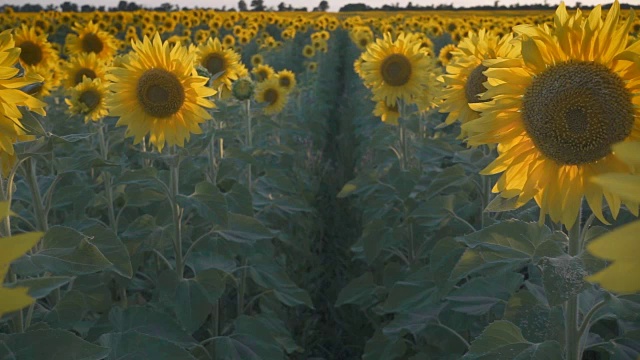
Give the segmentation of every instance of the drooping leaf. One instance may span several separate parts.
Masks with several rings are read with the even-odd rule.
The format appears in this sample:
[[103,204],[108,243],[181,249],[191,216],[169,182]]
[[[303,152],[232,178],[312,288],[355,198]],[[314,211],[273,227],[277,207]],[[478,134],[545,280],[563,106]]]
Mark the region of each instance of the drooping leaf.
[[198,282],[192,279],[182,279],[178,284],[175,295],[175,310],[178,320],[189,333],[193,333],[203,324],[207,317],[211,312],[211,305],[208,300],[207,292]]
[[400,358],[405,354],[407,346],[404,340],[400,338],[390,338],[384,335],[381,331],[377,331],[366,343],[364,353],[362,359],[365,360],[391,360]]
[[136,331],[130,331],[123,333],[110,333],[102,335],[99,340],[100,344],[110,349],[107,360],[171,360],[175,359],[196,360],[189,352],[172,342]]
[[254,218],[239,214],[234,214],[230,213],[228,216],[228,226],[226,229],[217,231],[218,234],[227,240],[235,242],[251,244],[261,240],[268,240],[273,238],[273,234],[267,228]]
[[46,296],[56,289],[69,283],[72,279],[71,277],[61,276],[52,276],[48,277],[25,279],[21,279],[14,283],[5,284],[5,287],[11,288],[22,287],[28,288],[28,295],[34,298],[40,299]]
[[97,360],[104,359],[110,351],[107,348],[90,343],[70,332],[57,329],[50,329],[48,330],[35,330],[22,333],[7,335],[0,334],[0,344],[4,344],[10,352],[3,354],[5,359],[26,360],[40,359],[55,360],[66,360],[70,359],[79,360]]

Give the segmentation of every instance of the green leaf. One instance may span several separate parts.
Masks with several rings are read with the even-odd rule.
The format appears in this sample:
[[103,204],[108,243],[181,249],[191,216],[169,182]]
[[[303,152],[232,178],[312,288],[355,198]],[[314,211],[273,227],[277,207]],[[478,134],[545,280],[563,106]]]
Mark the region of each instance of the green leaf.
[[346,304],[353,304],[358,305],[362,308],[370,306],[378,301],[376,295],[378,287],[373,280],[373,275],[371,272],[367,272],[348,283],[340,292],[335,304],[336,307]]
[[505,310],[504,319],[516,324],[521,330],[526,339],[533,342],[542,342],[546,340],[563,339],[564,323],[562,309],[558,307],[552,309],[547,305],[540,302],[530,291],[524,289],[519,291],[510,298]]
[[215,338],[213,342],[215,349],[215,354],[214,359],[227,360],[263,360],[263,358],[256,353],[250,346],[244,344],[241,340],[245,340],[245,337],[233,337],[223,336]]
[[175,295],[175,310],[178,320],[189,333],[193,333],[203,324],[207,317],[211,312],[211,305],[206,291],[199,283],[192,279],[182,279],[178,284]]
[[[433,279],[437,286],[438,290],[445,294],[449,289],[455,285],[455,281],[449,281],[449,276],[461,257],[465,250],[463,245],[455,241],[450,237],[446,237],[437,242],[431,252],[429,261],[430,271],[433,275]],[[450,286],[445,286],[448,282]]]
[[107,269],[113,265],[100,251],[98,248],[87,240],[84,235],[73,229],[66,227],[57,226],[50,229],[45,235],[42,242],[43,246],[41,250],[31,256],[31,260],[37,265],[45,270],[57,275],[75,275],[88,274]]
[[426,304],[430,304],[436,291],[433,283],[428,281],[397,281],[389,291],[389,295],[383,305],[383,311],[387,313],[406,312],[416,308],[421,308]]
[[172,360],[176,359],[193,360],[197,360],[190,353],[174,343],[159,338],[134,331],[130,331],[123,333],[110,333],[102,335],[99,340],[100,344],[111,349],[106,360]]
[[224,230],[215,231],[226,240],[241,243],[251,244],[261,240],[269,240],[273,238],[273,234],[263,225],[257,220],[252,217],[243,215],[230,213],[228,216],[228,228]]
[[53,328],[72,329],[76,324],[82,320],[89,310],[89,308],[85,296],[81,291],[71,290],[65,294],[52,310],[45,315],[44,320],[46,322]]
[[156,186],[158,181],[158,177],[157,170],[153,167],[145,167],[145,168],[133,170],[128,170],[123,173],[120,177],[116,179],[115,184],[134,184],[152,186]]
[[474,278],[453,291],[445,298],[451,301],[452,305],[452,310],[475,316],[483,315],[490,311],[496,304],[502,303],[506,303],[511,296],[523,283],[523,276],[517,273],[507,272],[494,276]]
[[344,198],[348,196],[352,193],[357,189],[357,186],[355,184],[351,183],[346,183],[341,190],[337,195],[337,198]]
[[529,344],[524,338],[520,329],[511,322],[503,320],[498,320],[487,326],[484,330],[471,344],[468,355],[481,355],[490,353],[506,345],[519,344]]
[[71,277],[59,276],[50,276],[52,277],[47,277],[27,279],[21,279],[14,283],[8,283],[4,286],[10,288],[21,287],[27,287],[29,296],[38,299],[44,298],[54,290],[69,283],[72,279]]
[[25,333],[8,335],[0,334],[0,344],[4,345],[5,349],[0,348],[0,353],[3,359],[22,360],[32,360],[36,359],[49,360],[66,360],[70,359],[79,360],[99,360],[104,358],[109,352],[108,348],[95,345],[84,340],[70,332],[57,329],[49,329],[47,330],[37,330],[29,331]]
[[362,359],[365,360],[391,360],[400,358],[406,353],[406,345],[404,339],[398,338],[392,339],[384,335],[381,331],[377,331],[372,338],[367,341]]
[[257,318],[241,315],[234,322],[235,330],[234,337],[240,341],[263,359],[284,359],[285,357],[283,349],[275,340],[273,336],[272,330]]
[[225,280],[227,276],[223,271],[213,268],[198,272],[194,280],[199,283],[203,288],[210,304],[214,305],[223,294],[225,289]]
[[111,269],[122,276],[130,279],[133,275],[133,271],[129,254],[126,248],[122,242],[112,230],[100,224],[96,224],[82,230],[85,236],[90,237],[89,241],[99,249],[100,251],[113,265]]
[[208,221],[218,225],[225,226],[228,221],[227,201],[220,191],[217,186],[208,182],[201,182],[196,184],[194,193],[189,196],[181,196],[177,199],[181,205],[187,209],[194,209],[198,215]]
[[167,314],[155,311],[151,309],[142,307],[130,307],[124,310],[118,307],[114,307],[109,314],[109,319],[115,332],[131,334],[135,332],[150,338],[155,338],[164,341],[174,343],[182,347],[189,347],[198,343],[188,334],[173,320]]
[[492,199],[484,210],[486,212],[500,212],[511,211],[517,209],[516,205],[518,200],[518,196],[507,199],[501,196],[496,196],[493,200]]
[[437,320],[439,315],[446,305],[446,303],[435,304],[433,303],[426,303],[419,307],[414,307],[402,313],[396,314],[391,322],[384,327],[383,333],[388,336],[401,336],[405,330],[417,336],[417,334],[421,332],[432,322]]
[[587,272],[581,259],[577,257],[571,257],[567,255],[557,258],[543,258],[541,262],[543,274],[543,284],[548,301],[551,306],[559,305],[567,301],[570,297],[578,294],[584,290],[588,284],[584,281],[584,277],[587,276]]
[[313,309],[313,305],[310,297],[307,292],[301,289],[294,283],[290,279],[284,270],[279,266],[270,260],[257,258],[250,268],[250,276],[257,284],[267,289],[273,289],[276,297],[285,305],[290,306],[304,305]]

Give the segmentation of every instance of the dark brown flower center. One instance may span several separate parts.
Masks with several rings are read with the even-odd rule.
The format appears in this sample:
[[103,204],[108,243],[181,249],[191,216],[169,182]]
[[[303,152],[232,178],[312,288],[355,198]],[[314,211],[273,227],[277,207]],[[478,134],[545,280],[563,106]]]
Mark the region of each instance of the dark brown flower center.
[[487,90],[483,84],[483,83],[487,81],[487,76],[483,72],[488,69],[485,65],[480,64],[471,72],[469,76],[465,85],[465,93],[468,103],[475,103],[484,102],[488,100],[480,100],[479,96]]
[[214,53],[207,56],[204,61],[204,65],[211,75],[215,75],[225,70],[226,70],[226,66],[224,58],[220,54]]
[[43,57],[42,48],[37,44],[33,42],[29,41],[25,41],[18,46],[21,48],[20,58],[25,64],[30,65],[36,65],[41,62]]
[[381,72],[383,80],[389,85],[394,86],[401,86],[406,84],[410,80],[412,72],[411,63],[407,57],[401,54],[393,54],[384,59],[381,66]]
[[272,105],[274,104],[278,101],[279,95],[278,91],[276,89],[270,88],[265,91],[264,96],[264,100],[270,104],[268,105]]
[[103,50],[104,46],[102,41],[96,34],[92,33],[88,33],[83,36],[81,43],[82,48],[84,52],[91,53],[99,53]]
[[100,94],[95,90],[91,89],[90,89],[86,91],[85,91],[79,96],[78,101],[86,106],[89,110],[90,111],[96,108],[100,102],[101,98]]
[[611,153],[611,145],[628,137],[634,125],[635,117],[631,94],[627,89],[622,78],[605,66],[594,62],[575,62],[571,61],[551,66],[534,78],[524,95],[521,113],[526,130],[536,146],[544,155],[563,165],[577,165],[595,162]]
[[90,79],[95,79],[97,76],[95,72],[91,69],[87,68],[80,68],[76,73],[74,78],[75,84],[76,85],[82,82],[85,76]]
[[164,118],[172,116],[180,110],[185,100],[185,91],[183,86],[175,74],[163,69],[155,68],[145,71],[138,81],[137,90],[137,98],[142,108],[148,115],[159,118]]

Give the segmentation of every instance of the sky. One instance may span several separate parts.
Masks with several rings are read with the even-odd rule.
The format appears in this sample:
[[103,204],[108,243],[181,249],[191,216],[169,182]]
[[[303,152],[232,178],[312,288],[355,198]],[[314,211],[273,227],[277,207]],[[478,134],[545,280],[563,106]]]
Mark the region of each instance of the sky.
[[[138,0],[134,0],[135,3],[148,7],[158,6],[161,2],[168,2],[178,4],[179,6],[196,7],[210,7],[219,8],[223,6],[237,8],[238,0]],[[337,11],[344,5],[350,3],[365,3],[373,7],[399,2],[401,6],[405,6],[409,0],[327,0],[329,4],[329,11]],[[421,6],[444,3],[447,4],[453,3],[455,7],[482,5],[493,5],[494,0],[412,0],[412,4]],[[309,10],[318,5],[321,0],[264,0],[267,7],[271,6],[275,8],[281,2],[297,7],[307,7]],[[0,0],[0,5],[9,4],[21,4],[26,3],[46,5],[51,4],[58,5],[67,0]],[[99,1],[91,0],[69,0],[80,5],[88,4],[95,5],[98,3],[107,7],[114,7],[118,5],[119,0],[103,0]],[[545,0],[500,0],[500,5],[509,5],[515,3],[519,3],[523,5],[541,3]],[[612,0],[578,0],[584,5],[593,5],[612,2]],[[637,4],[640,9],[640,0],[622,0],[622,3]],[[575,6],[576,0],[568,0],[564,2],[570,6]],[[546,0],[550,4],[557,4],[560,0]],[[244,0],[247,4],[251,4],[251,0]]]

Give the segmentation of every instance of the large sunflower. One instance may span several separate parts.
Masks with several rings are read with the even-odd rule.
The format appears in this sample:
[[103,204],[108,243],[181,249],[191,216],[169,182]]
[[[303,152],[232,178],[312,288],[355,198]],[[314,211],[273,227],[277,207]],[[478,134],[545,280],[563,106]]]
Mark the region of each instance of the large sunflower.
[[85,123],[89,122],[89,120],[98,121],[108,115],[106,103],[107,91],[106,87],[99,78],[91,79],[85,77],[82,83],[79,84],[69,91],[70,98],[65,99],[65,101],[69,107],[69,113],[74,114],[79,114],[84,116]]
[[226,87],[226,90],[230,90],[232,81],[236,80],[241,76],[246,75],[247,71],[240,59],[240,55],[231,49],[225,49],[218,38],[214,39],[209,38],[207,42],[199,46],[197,51],[198,57],[198,63],[205,68],[212,76],[217,75],[217,77],[213,82],[213,88],[218,89],[223,85]]
[[82,54],[72,57],[68,63],[64,67],[66,78],[64,86],[70,89],[83,82],[84,77],[91,79],[99,78],[103,81],[105,80],[106,72],[106,67],[104,63],[97,58],[95,54],[90,53],[88,54]]
[[627,39],[632,17],[619,26],[620,6],[616,0],[603,22],[600,5],[593,9],[588,18],[583,18],[581,11],[570,17],[563,3],[558,7],[554,19],[554,28],[522,25],[514,28],[521,42],[522,58],[484,60],[487,90],[480,98],[489,102],[471,104],[471,108],[482,113],[481,117],[462,126],[470,134],[469,145],[498,144],[499,157],[483,171],[483,175],[503,173],[493,190],[506,198],[517,197],[520,206],[533,198],[540,207],[541,220],[548,213],[554,222],[561,222],[570,228],[574,225],[584,196],[594,214],[603,222],[602,200],[604,196],[614,217],[618,214],[622,202],[631,208],[637,208],[637,203],[632,203],[588,181],[592,176],[608,172],[629,172],[629,167],[619,160],[610,148],[613,143],[640,139],[640,42],[627,47]]
[[429,83],[429,71],[432,67],[427,53],[421,49],[421,43],[417,41],[417,37],[401,34],[395,42],[387,32],[383,39],[379,39],[367,47],[367,52],[362,55],[363,61],[360,66],[360,73],[366,85],[372,89],[374,101],[383,100],[390,106],[395,106],[398,100],[402,100],[406,103],[412,103],[422,96],[425,84]]
[[[477,103],[487,100],[482,100],[478,97],[487,90],[483,84],[488,80],[484,72],[487,68],[481,63],[486,59],[493,59],[506,57],[515,58],[519,56],[520,52],[519,43],[513,44],[511,35],[499,38],[483,29],[477,33],[472,32],[459,43],[457,50],[453,51],[454,59],[446,68],[447,74],[439,78],[444,85],[439,97],[441,101],[439,105],[439,112],[448,114],[444,124],[451,125],[457,120],[464,123],[479,117],[479,113],[470,108],[469,103]],[[461,137],[467,136],[463,131]]]
[[25,134],[20,121],[22,114],[18,108],[23,106],[41,115],[45,115],[45,103],[19,90],[26,86],[42,81],[42,77],[34,74],[29,74],[23,77],[18,77],[19,70],[17,66],[19,59],[21,49],[16,46],[11,34],[11,29],[0,33],[0,157],[1,167],[5,175],[12,165],[15,160],[15,155],[13,147],[13,143],[19,140],[23,140]]
[[52,67],[57,65],[58,57],[57,51],[53,49],[51,44],[47,40],[46,35],[36,35],[35,28],[33,27],[28,27],[23,24],[22,27],[15,30],[14,37],[15,45],[21,49],[20,56],[20,64],[24,67],[35,66]]
[[67,53],[73,56],[85,53],[94,53],[99,60],[108,60],[115,55],[118,47],[114,37],[107,32],[100,29],[98,25],[91,21],[84,26],[78,23],[72,28],[77,34],[68,34],[66,38],[65,45]]
[[112,68],[108,76],[113,83],[108,86],[112,93],[107,100],[111,115],[120,117],[117,126],[128,126],[125,135],[134,137],[134,143],[139,143],[149,133],[151,141],[161,152],[165,144],[183,146],[185,141],[189,139],[191,133],[202,133],[199,125],[212,116],[204,109],[215,107],[214,103],[205,98],[215,95],[216,91],[206,86],[208,79],[197,75],[194,65],[195,61],[195,52],[190,52],[186,47],[179,45],[170,48],[168,42],[163,42],[157,32],[151,41],[147,36],[140,42],[132,43],[133,52],[122,60],[121,67]]

